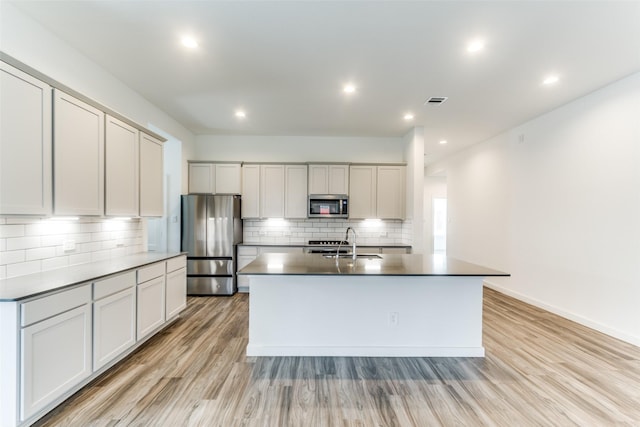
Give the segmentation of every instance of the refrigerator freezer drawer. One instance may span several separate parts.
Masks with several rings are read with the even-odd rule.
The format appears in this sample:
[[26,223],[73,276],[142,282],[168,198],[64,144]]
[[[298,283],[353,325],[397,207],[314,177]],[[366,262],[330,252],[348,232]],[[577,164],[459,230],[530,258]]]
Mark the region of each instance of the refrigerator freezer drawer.
[[187,275],[233,275],[235,271],[234,261],[231,259],[220,260],[202,259],[187,259]]
[[215,277],[187,277],[187,295],[233,295],[236,290],[234,286],[234,282],[233,277],[225,276],[219,276]]

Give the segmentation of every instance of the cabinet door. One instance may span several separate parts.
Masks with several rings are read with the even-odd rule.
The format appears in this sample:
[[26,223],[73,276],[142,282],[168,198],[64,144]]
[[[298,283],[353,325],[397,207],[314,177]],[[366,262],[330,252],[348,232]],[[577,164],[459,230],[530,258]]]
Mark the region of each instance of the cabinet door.
[[285,218],[307,218],[307,165],[285,165]]
[[58,90],[54,90],[54,186],[53,201],[54,215],[102,215],[104,211],[104,113],[93,107]]
[[20,214],[50,215],[52,203],[51,163],[52,159],[52,133],[51,88],[46,84],[0,61],[0,214]]
[[105,165],[105,192],[106,196],[105,213],[112,216],[138,216],[139,212],[138,202],[139,172],[139,133],[137,129],[111,116],[106,116],[106,131],[105,150],[106,154]]
[[376,166],[351,166],[350,171],[350,179],[349,218],[363,219],[376,217]]
[[137,285],[137,339],[139,340],[145,337],[150,333],[163,324],[165,319],[165,275],[141,284]]
[[260,218],[260,165],[243,165],[242,168],[242,205],[241,203],[242,218]]
[[210,194],[215,191],[215,165],[206,163],[191,163],[189,166],[189,193],[199,194],[205,193]]
[[140,133],[140,216],[145,217],[153,216],[160,217],[164,215],[164,176],[163,153],[163,144],[156,139],[144,133]]
[[215,164],[215,194],[241,194],[242,187],[241,184],[241,164]]
[[187,303],[186,292],[186,268],[182,268],[167,274],[166,279],[166,295],[165,318],[168,320],[178,315],[182,310],[186,308]]
[[309,179],[308,186],[308,194],[329,194],[329,165],[309,165],[308,174]]
[[406,168],[403,166],[377,166],[377,190],[376,217],[384,219],[404,219],[405,205],[405,178]]
[[328,182],[328,194],[342,194],[349,195],[349,165],[329,165]]
[[91,304],[86,304],[25,328],[21,332],[22,353],[21,362],[21,419],[25,420],[43,408],[91,374]]
[[261,165],[260,186],[260,213],[262,218],[284,218],[284,165]]
[[98,370],[121,354],[130,347],[135,344],[136,336],[136,291],[134,287],[129,288],[94,302],[93,307],[94,322],[93,327],[93,369]]

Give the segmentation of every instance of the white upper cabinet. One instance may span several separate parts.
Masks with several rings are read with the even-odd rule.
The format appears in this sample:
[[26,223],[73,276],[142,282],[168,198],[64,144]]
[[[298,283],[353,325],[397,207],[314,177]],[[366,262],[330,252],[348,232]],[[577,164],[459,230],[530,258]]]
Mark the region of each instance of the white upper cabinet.
[[406,166],[386,166],[379,165],[377,169],[376,217],[383,219],[405,219]]
[[285,218],[307,218],[307,165],[285,165]]
[[254,164],[248,165],[246,164],[242,166],[242,187],[241,214],[242,218],[260,218],[260,165]]
[[0,214],[50,215],[52,203],[52,178],[51,173],[52,155],[51,90],[50,86],[5,63],[0,61]]
[[241,164],[237,163],[219,163],[215,165],[215,194],[241,194],[242,189],[241,182]]
[[308,194],[328,194],[328,165],[308,165]]
[[329,187],[328,190],[328,194],[342,194],[349,195],[349,165],[329,165],[328,183]]
[[358,219],[369,218],[376,218],[376,166],[354,166],[352,165],[350,169],[350,186],[349,213],[349,217]]
[[308,194],[349,194],[349,166],[344,164],[332,165],[319,165],[313,164],[308,166],[309,170]]
[[371,218],[388,219],[405,219],[405,183],[406,167],[399,165],[352,165],[350,169],[350,197],[349,202],[350,210],[349,217],[355,219]]
[[54,93],[54,177],[53,209],[55,215],[102,215],[104,211],[104,113],[97,109],[67,94],[56,89]]
[[189,163],[189,193],[224,194],[242,194],[242,172],[240,163],[195,163]]
[[210,163],[189,163],[189,193],[215,193],[215,165]]
[[284,187],[284,165],[261,165],[260,184],[260,213],[262,218],[284,218]]
[[139,198],[138,194],[139,184],[139,131],[133,127],[113,117],[106,115],[106,134],[105,149],[106,153],[105,164],[105,189],[106,195],[105,214],[109,216],[138,216],[139,210]]
[[164,176],[163,143],[155,138],[143,132],[140,132],[140,199],[139,204],[140,216],[145,217],[153,216],[160,217],[164,215]]
[[306,183],[307,173],[306,165],[262,164],[243,164],[242,169],[242,218],[306,218],[306,193],[307,187]]

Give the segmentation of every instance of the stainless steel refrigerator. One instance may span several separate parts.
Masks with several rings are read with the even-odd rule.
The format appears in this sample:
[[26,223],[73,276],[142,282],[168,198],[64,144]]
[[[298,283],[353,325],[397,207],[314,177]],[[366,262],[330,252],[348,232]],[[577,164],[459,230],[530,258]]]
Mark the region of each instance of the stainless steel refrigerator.
[[228,195],[182,195],[182,234],[181,245],[182,251],[187,252],[187,294],[192,295],[232,295],[237,291],[236,278],[236,264],[237,244],[242,242],[242,221],[240,215],[240,196]]

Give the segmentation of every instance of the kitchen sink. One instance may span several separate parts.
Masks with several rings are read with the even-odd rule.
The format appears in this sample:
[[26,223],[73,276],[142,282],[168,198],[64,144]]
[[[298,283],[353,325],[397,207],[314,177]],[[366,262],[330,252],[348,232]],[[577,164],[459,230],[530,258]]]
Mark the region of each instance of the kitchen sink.
[[[382,259],[381,255],[375,254],[356,254],[356,258],[359,259]],[[352,255],[352,254],[343,253],[338,255],[336,254],[327,254],[323,255],[323,257],[328,258],[345,258],[345,259],[354,257]]]

